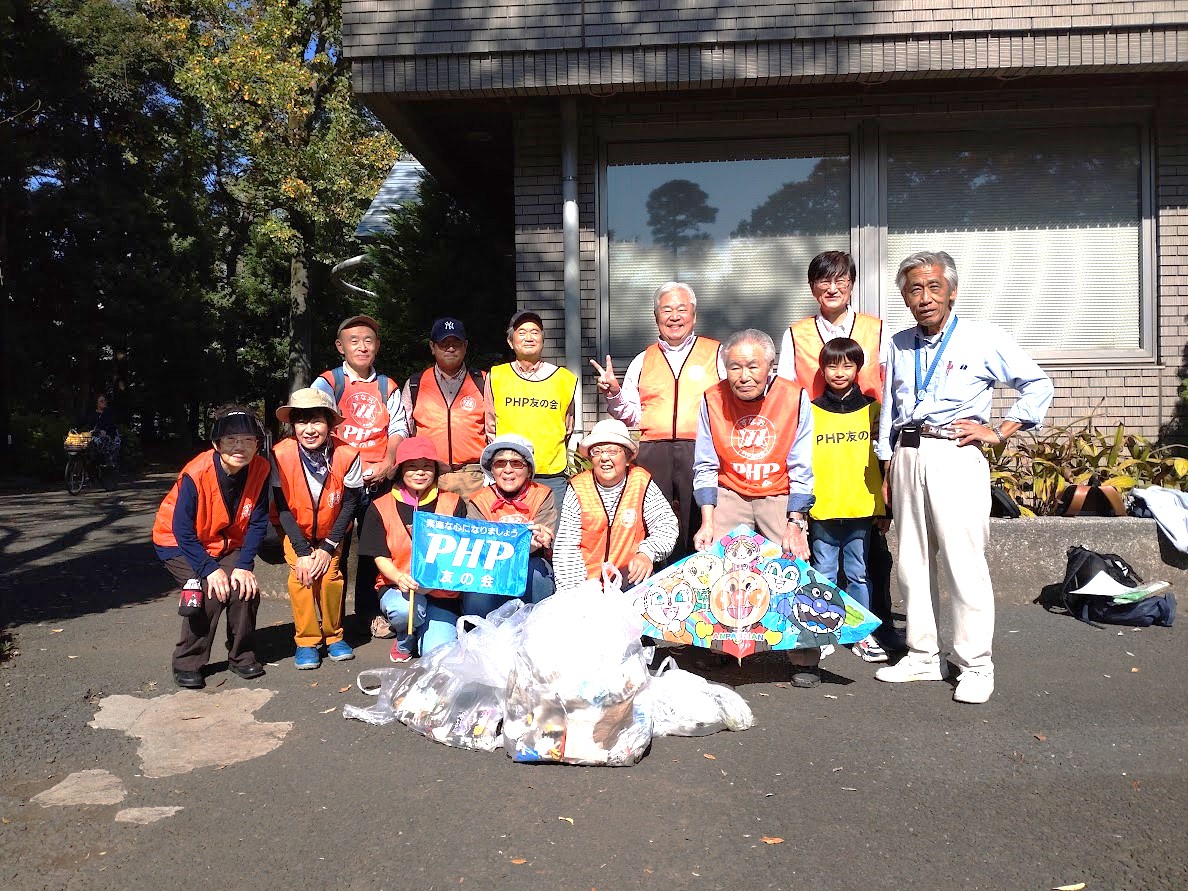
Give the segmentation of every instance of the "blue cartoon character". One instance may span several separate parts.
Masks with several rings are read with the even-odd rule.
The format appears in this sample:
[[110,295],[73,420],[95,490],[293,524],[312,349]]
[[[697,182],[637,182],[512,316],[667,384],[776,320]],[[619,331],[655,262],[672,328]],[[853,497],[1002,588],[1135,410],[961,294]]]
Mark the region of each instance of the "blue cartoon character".
[[769,559],[762,568],[761,572],[774,595],[788,594],[794,591],[801,582],[801,575],[795,561],[782,558]]
[[[843,601],[842,592],[837,588],[825,582],[816,582],[798,589],[792,601],[792,614],[796,622],[815,638],[815,646],[825,642],[837,644],[837,634],[845,623],[847,612]],[[828,640],[822,641],[820,636],[827,636]]]

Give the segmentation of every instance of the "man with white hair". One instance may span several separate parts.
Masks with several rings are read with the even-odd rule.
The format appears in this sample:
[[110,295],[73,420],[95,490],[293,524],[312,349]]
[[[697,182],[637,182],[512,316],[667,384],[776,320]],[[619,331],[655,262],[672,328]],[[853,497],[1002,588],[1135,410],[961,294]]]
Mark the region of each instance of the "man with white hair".
[[[962,669],[953,697],[957,702],[984,704],[995,689],[991,650],[994,622],[994,597],[985,552],[989,534],[990,480],[988,463],[980,444],[1000,444],[1019,430],[1040,425],[1054,395],[1051,380],[1008,334],[993,324],[958,317],[953,311],[958,285],[956,265],[948,253],[924,251],[909,256],[899,266],[896,283],[917,325],[897,333],[889,340],[877,456],[890,462],[883,493],[893,505],[898,534],[898,579],[906,609],[908,654],[894,665],[879,669],[875,678],[890,683],[946,679],[947,665],[940,650],[937,630],[938,570],[943,566],[950,581],[953,624],[952,661]],[[1020,394],[999,425],[990,425],[994,383],[1005,383]]]
[[636,356],[629,365],[621,383],[616,376],[611,357],[607,355],[605,368],[592,359],[591,364],[598,373],[598,390],[606,398],[608,415],[640,430],[638,465],[648,470],[676,513],[680,528],[674,558],[690,553],[697,514],[692,493],[692,470],[698,411],[704,391],[724,377],[719,341],[695,334],[697,298],[692,288],[684,283],[671,281],[659,286],[654,295],[654,312],[659,336],[658,341]]
[[[723,345],[726,379],[706,390],[700,409],[694,460],[693,494],[701,510],[702,524],[693,542],[703,552],[741,523],[782,547],[783,551],[807,561],[810,555],[807,537],[809,511],[814,502],[811,460],[813,421],[808,393],[794,382],[773,375],[776,348],[769,335],[753,328],[732,334]],[[819,648],[788,650],[788,658],[793,667],[792,684],[800,688],[819,685]]]

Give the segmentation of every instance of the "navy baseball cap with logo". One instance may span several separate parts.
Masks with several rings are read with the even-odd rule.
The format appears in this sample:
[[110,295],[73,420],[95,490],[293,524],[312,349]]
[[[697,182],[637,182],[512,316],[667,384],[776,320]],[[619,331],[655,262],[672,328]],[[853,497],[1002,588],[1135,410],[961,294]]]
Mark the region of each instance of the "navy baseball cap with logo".
[[465,329],[462,322],[454,318],[444,317],[435,321],[430,332],[430,340],[435,343],[439,343],[449,337],[453,336],[463,341],[467,340]]

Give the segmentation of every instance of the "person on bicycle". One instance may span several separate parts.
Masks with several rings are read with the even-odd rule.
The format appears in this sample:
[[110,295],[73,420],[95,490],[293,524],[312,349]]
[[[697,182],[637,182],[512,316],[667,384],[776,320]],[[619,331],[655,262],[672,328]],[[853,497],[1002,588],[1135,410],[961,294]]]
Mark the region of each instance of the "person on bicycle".
[[121,441],[114,411],[110,410],[107,397],[104,393],[99,393],[96,399],[95,410],[84,418],[79,428],[92,432],[92,447],[101,462],[113,465],[117,463]]

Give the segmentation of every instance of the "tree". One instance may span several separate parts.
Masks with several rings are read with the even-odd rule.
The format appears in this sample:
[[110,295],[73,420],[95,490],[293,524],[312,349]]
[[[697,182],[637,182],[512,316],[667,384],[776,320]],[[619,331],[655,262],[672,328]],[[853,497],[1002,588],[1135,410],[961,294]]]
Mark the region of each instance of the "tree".
[[652,190],[647,200],[648,224],[655,242],[669,248],[676,254],[680,248],[693,242],[708,240],[710,235],[701,231],[701,225],[716,222],[717,208],[708,206],[708,195],[695,183],[689,180],[675,179],[664,183]]
[[846,231],[849,226],[849,160],[844,158],[821,158],[817,162],[806,179],[786,183],[751,211],[750,217],[740,222],[732,234],[734,238],[833,233]]

